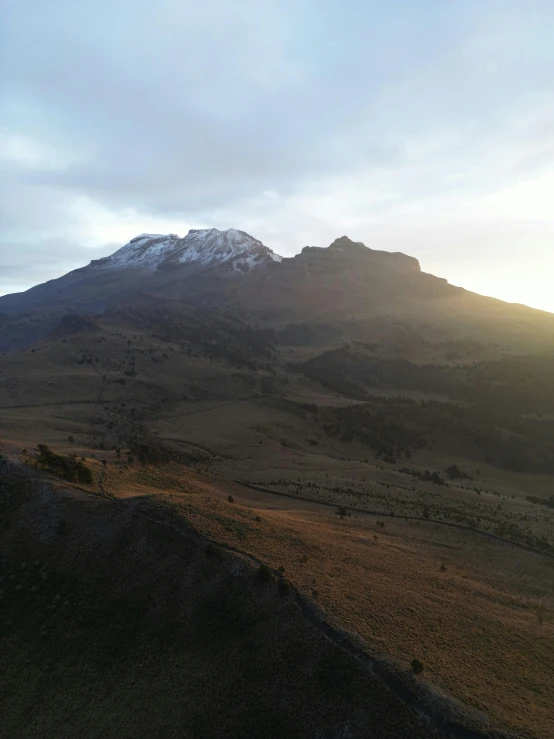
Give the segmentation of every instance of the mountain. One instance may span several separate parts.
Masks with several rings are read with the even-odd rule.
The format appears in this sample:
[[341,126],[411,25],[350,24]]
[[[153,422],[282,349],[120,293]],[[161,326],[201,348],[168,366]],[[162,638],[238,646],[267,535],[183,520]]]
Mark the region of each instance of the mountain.
[[202,291],[211,296],[209,302],[216,303],[225,283],[232,282],[251,272],[279,263],[282,258],[247,233],[234,229],[223,231],[215,229],[191,230],[183,239],[174,234],[165,235],[145,234],[136,237],[109,257],[93,261],[87,266],[18,294],[7,295],[0,298],[0,350],[16,349],[30,344],[48,334],[65,315],[74,313],[83,314],[96,314],[124,301],[140,291],[164,296],[191,297]]
[[183,239],[174,234],[164,235],[143,234],[132,239],[129,243],[107,258],[93,261],[90,266],[99,269],[120,269],[130,267],[140,267],[151,271],[169,269],[174,269],[183,264],[203,266],[225,265],[229,270],[245,273],[265,264],[275,261],[279,262],[282,258],[247,233],[234,229],[229,229],[223,232],[216,229],[191,230]]
[[24,292],[0,297],[0,350],[18,349],[43,338],[68,314],[96,315],[144,297],[185,301],[205,309],[238,310],[243,320],[256,322],[295,339],[293,343],[315,344],[329,346],[340,339],[393,344],[401,350],[430,341],[476,341],[515,351],[554,348],[554,315],[482,296],[449,284],[445,279],[423,272],[417,260],[411,256],[372,249],[343,235],[326,248],[307,246],[293,258],[282,258],[258,240],[241,230],[193,229],[182,239],[176,235],[141,234],[110,256]]
[[283,259],[279,267],[254,273],[242,283],[240,298],[247,312],[288,333],[304,334],[304,344],[332,344],[338,340],[420,345],[425,342],[476,340],[511,350],[521,350],[554,348],[554,315],[541,311],[479,295],[448,283],[445,279],[423,272],[417,260],[405,254],[374,250],[343,235],[327,248],[306,247],[293,258]]

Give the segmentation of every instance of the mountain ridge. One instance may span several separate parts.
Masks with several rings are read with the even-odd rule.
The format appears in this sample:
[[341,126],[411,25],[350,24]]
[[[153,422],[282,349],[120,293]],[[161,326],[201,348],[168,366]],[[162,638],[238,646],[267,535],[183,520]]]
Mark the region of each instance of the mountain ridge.
[[243,231],[231,228],[224,231],[212,229],[190,229],[187,235],[181,239],[177,234],[142,234],[135,237],[127,244],[108,257],[91,262],[91,266],[106,268],[121,268],[136,266],[152,270],[167,268],[189,263],[210,264],[230,263],[232,269],[243,272],[247,272],[269,261],[279,262],[282,258],[258,240]]
[[[22,293],[0,296],[0,351],[24,348],[50,334],[65,314],[96,315],[140,295],[183,300],[207,310],[215,308],[240,312],[243,320],[253,320],[278,331],[289,324],[357,324],[355,329],[342,331],[343,338],[374,341],[376,322],[386,327],[390,321],[429,339],[475,339],[498,344],[510,350],[528,347],[554,348],[554,315],[475,294],[422,270],[418,260],[401,252],[389,252],[370,248],[343,235],[326,247],[306,246],[293,257],[283,258],[250,234],[234,228],[223,231],[213,229],[192,229],[182,238],[175,234],[140,234],[111,255]],[[384,334],[382,328],[378,332],[380,341]]]

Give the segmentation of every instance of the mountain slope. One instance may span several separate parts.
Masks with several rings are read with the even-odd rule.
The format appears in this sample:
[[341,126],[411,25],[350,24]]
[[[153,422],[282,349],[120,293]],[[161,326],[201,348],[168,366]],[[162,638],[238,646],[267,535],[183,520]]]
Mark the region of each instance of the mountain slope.
[[34,287],[25,292],[0,297],[0,350],[16,349],[33,343],[49,333],[64,316],[71,313],[96,314],[127,300],[139,291],[184,298],[203,292],[211,295],[210,302],[217,302],[218,293],[223,291],[225,283],[235,281],[252,271],[278,263],[282,258],[260,242],[242,231],[231,229],[224,231],[206,229],[191,231],[182,239],[174,234],[166,235],[144,234],[136,237],[110,257],[93,261],[87,266],[73,271],[59,278]]
[[[0,470],[0,481],[7,485],[13,482],[20,492],[1,511],[10,528],[0,547],[6,590],[7,611],[0,636],[2,674],[11,686],[22,685],[22,690],[4,692],[0,701],[6,733],[11,737],[48,736],[115,736],[191,738],[210,737],[322,737],[441,739],[451,732],[438,730],[364,665],[354,652],[338,645],[306,618],[300,599],[283,579],[259,576],[259,563],[206,541],[184,520],[163,507],[141,499],[115,502],[14,470]],[[467,735],[485,739],[485,733]]]
[[324,324],[339,333],[341,339],[384,342],[404,336],[406,340],[419,342],[475,339],[513,350],[554,348],[554,315],[545,312],[479,295],[449,284],[446,280],[421,271],[418,261],[404,254],[376,251],[342,236],[326,248],[306,247],[292,259],[284,259],[279,267],[251,275],[242,287],[241,300],[250,311],[275,326]]
[[126,245],[109,257],[91,263],[95,268],[114,269],[134,266],[152,270],[176,267],[181,264],[192,264],[205,265],[226,264],[230,269],[242,272],[247,272],[267,262],[282,260],[273,251],[246,233],[235,229],[229,229],[223,232],[216,229],[205,229],[199,230],[191,229],[185,238],[180,239],[176,234],[164,235],[143,234],[134,238]]
[[98,314],[143,294],[153,298],[185,300],[209,310],[215,306],[241,313],[242,318],[281,332],[305,336],[304,345],[309,346],[314,330],[329,337],[327,346],[345,340],[386,343],[402,353],[406,346],[434,342],[475,340],[512,351],[554,349],[554,315],[471,293],[436,276],[422,272],[418,261],[410,256],[371,249],[344,236],[334,241],[328,248],[306,247],[296,257],[283,259],[244,231],[192,230],[186,236],[142,234],[112,255],[20,294],[0,297],[0,350],[19,349],[47,335],[65,314]]

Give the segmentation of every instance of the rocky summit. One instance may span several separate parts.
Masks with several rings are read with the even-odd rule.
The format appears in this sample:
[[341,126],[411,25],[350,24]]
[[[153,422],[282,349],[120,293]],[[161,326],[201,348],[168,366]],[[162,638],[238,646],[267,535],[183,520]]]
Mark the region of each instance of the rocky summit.
[[209,266],[226,263],[230,269],[242,272],[247,272],[269,262],[279,262],[283,259],[259,241],[243,231],[232,229],[223,230],[213,229],[191,229],[185,237],[181,238],[177,235],[143,234],[134,238],[126,245],[109,257],[90,263],[96,267],[114,269],[130,267],[139,267],[152,270],[174,267],[183,264],[195,264]]

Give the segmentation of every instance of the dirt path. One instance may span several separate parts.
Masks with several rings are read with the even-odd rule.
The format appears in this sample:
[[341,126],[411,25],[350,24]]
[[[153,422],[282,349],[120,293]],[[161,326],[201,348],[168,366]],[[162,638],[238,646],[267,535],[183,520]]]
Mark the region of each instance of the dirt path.
[[188,411],[162,416],[156,417],[156,421],[160,420],[164,420],[205,413],[225,407],[238,404],[239,403],[252,401],[263,397],[259,394],[255,394],[247,397],[240,398],[230,401],[226,401],[210,407]]
[[118,403],[118,400],[112,400],[100,401],[98,399],[82,400],[71,400],[54,402],[30,404],[26,404],[6,406],[1,406],[0,410],[6,410],[26,408],[51,407],[72,405],[93,404],[98,404],[99,402],[110,403]]

